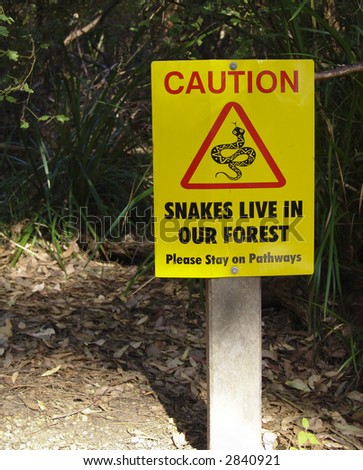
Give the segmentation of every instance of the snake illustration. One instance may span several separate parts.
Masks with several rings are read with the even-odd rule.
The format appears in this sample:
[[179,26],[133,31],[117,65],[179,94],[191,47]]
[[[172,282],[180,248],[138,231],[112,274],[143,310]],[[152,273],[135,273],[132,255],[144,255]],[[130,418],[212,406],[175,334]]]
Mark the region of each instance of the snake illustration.
[[[242,174],[240,167],[245,167],[251,165],[254,161],[256,157],[256,153],[254,149],[250,147],[244,147],[245,140],[244,137],[245,130],[237,126],[237,123],[234,123],[235,126],[232,132],[237,138],[236,142],[225,144],[220,144],[213,147],[211,151],[211,155],[214,161],[220,164],[228,165],[229,168],[235,172],[235,176],[231,176],[224,172],[216,172],[215,177],[219,174],[223,174],[231,180],[237,180],[241,178]],[[225,150],[232,150],[236,150],[230,157],[223,156],[222,152]],[[240,161],[235,160],[241,155],[247,155],[247,159]]]

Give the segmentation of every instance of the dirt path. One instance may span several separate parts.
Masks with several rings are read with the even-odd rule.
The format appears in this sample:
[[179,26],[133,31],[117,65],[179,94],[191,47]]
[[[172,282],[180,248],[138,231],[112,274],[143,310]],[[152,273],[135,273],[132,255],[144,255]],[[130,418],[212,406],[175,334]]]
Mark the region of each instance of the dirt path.
[[[15,268],[10,268],[7,263],[10,248],[2,246],[0,256],[2,260],[0,284],[0,449],[206,449],[206,394],[205,325],[204,307],[200,303],[197,284],[193,287],[185,281],[153,279],[151,274],[133,285],[127,297],[123,293],[136,268],[109,263],[90,262],[86,267],[85,257],[69,255],[66,266],[66,274],[45,254],[21,258]],[[337,372],[347,351],[333,337],[316,357],[313,340],[301,328],[297,328],[294,313],[267,307],[264,311],[263,389],[263,425],[265,446],[282,449],[297,445],[303,417],[309,420],[309,432],[318,439],[319,444],[305,443],[317,449],[363,449],[363,432],[361,411],[363,396],[355,387],[351,371]]]

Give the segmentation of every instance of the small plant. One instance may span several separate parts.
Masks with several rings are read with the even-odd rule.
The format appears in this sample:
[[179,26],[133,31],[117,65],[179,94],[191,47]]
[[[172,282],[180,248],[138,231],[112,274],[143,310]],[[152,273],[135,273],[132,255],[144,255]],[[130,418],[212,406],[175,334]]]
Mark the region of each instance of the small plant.
[[290,450],[297,450],[307,446],[311,447],[315,445],[320,445],[320,441],[317,438],[313,433],[308,431],[308,429],[310,425],[309,420],[306,418],[302,418],[302,426],[304,429],[300,431],[299,432],[297,437],[298,449],[291,447]]

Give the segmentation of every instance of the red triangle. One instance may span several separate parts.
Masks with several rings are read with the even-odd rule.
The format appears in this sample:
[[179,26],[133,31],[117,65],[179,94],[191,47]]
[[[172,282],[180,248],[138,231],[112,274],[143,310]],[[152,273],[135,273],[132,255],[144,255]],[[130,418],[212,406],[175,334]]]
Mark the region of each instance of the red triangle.
[[[181,186],[186,189],[229,189],[252,188],[278,188],[286,185],[286,180],[277,165],[243,108],[239,103],[233,102],[229,102],[223,108],[201,146],[190,165],[181,181]],[[190,181],[212,142],[232,108],[236,111],[253,140],[272,171],[277,180],[272,182],[239,182],[209,183],[190,183]]]

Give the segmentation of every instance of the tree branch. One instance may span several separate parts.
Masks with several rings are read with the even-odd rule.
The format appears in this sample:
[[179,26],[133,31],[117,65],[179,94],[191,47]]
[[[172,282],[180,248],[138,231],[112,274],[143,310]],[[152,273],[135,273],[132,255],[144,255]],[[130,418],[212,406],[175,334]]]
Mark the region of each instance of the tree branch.
[[120,3],[120,0],[114,0],[106,9],[106,10],[99,15],[92,21],[88,24],[83,27],[73,30],[64,40],[64,45],[67,46],[74,40],[83,35],[86,34],[94,28],[112,9]]
[[336,68],[329,70],[315,73],[315,80],[324,80],[339,77],[358,72],[363,72],[363,62],[359,62],[359,63],[348,65],[340,66]]

